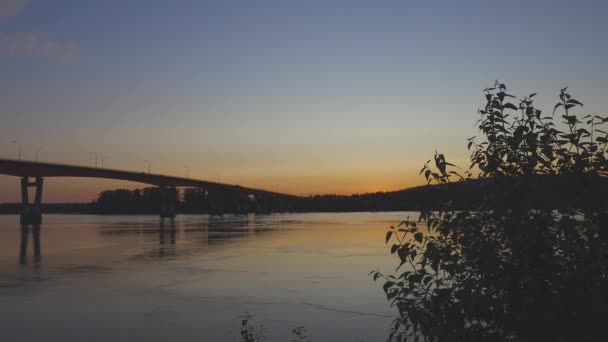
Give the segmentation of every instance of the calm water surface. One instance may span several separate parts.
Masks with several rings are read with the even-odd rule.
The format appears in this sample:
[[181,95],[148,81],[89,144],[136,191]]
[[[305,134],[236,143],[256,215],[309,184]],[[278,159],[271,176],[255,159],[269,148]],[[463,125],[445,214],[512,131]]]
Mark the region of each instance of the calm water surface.
[[212,219],[206,215],[180,215],[173,222],[152,216],[114,216],[46,215],[39,231],[31,228],[23,233],[16,216],[0,216],[0,324],[3,341],[239,341],[240,314],[253,313],[255,325],[263,325],[268,341],[288,341],[292,328],[304,324],[312,341],[384,341],[394,313],[389,307],[379,283],[374,283],[367,275],[373,268],[391,272],[397,263],[383,243],[386,229],[405,217],[406,213],[325,213],[233,216]]

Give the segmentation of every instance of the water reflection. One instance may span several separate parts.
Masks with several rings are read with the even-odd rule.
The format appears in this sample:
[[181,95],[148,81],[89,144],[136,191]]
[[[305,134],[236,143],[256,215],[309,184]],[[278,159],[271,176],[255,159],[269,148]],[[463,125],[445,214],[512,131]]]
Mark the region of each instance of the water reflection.
[[[0,216],[0,228],[5,235],[0,240],[0,308],[0,314],[5,340],[37,341],[44,340],[73,340],[73,336],[85,336],[91,341],[108,341],[120,336],[125,340],[165,341],[177,337],[183,341],[238,341],[238,317],[246,311],[254,313],[257,320],[266,326],[276,341],[289,339],[292,326],[304,325],[314,332],[316,340],[378,341],[378,336],[384,337],[392,316],[381,290],[366,276],[371,269],[394,267],[393,258],[387,255],[383,239],[386,227],[395,222],[403,213],[349,214],[226,215],[222,218],[203,215],[178,215],[173,221],[150,216],[47,215],[42,226],[20,226],[14,216]],[[30,329],[31,321],[42,322],[44,329]],[[107,328],[99,330],[99,321]]]
[[[34,224],[30,225],[26,224],[21,224],[21,241],[19,251],[19,258],[20,270],[17,279],[22,281],[27,280],[41,280],[43,279],[41,271],[41,253],[40,234],[41,228],[39,224]],[[32,238],[33,264],[30,268],[28,260],[28,252],[29,238],[30,234]]]
[[97,230],[99,236],[112,242],[121,241],[133,241],[137,243],[137,248],[132,249],[131,258],[136,259],[147,259],[172,258],[206,252],[217,247],[224,246],[228,243],[237,243],[241,241],[257,238],[276,232],[284,231],[286,226],[294,223],[289,220],[268,221],[268,217],[257,217],[260,215],[228,215],[220,218],[216,217],[203,216],[196,220],[161,219],[159,223],[130,221],[114,222]]
[[21,236],[20,255],[19,259],[21,265],[27,265],[27,249],[29,240],[28,237],[30,233],[30,229],[32,231],[33,249],[34,260],[34,264],[38,269],[40,266],[41,258],[40,235],[40,225],[36,224],[36,225],[21,224]]
[[[301,223],[286,217],[266,215],[227,215],[223,217],[200,216],[196,217],[180,217],[173,219],[150,220],[146,217],[107,217],[95,217],[102,220],[94,225],[92,230],[89,222],[70,222],[67,217],[64,223],[61,219],[46,225],[19,225],[19,230],[13,230],[16,239],[5,239],[0,247],[0,255],[10,253],[12,261],[18,252],[18,271],[12,271],[16,278],[22,280],[41,279],[42,254],[41,250],[42,238],[46,241],[44,277],[53,277],[62,274],[80,274],[114,270],[122,259],[135,260],[147,262],[189,257],[211,253],[261,238],[285,234],[289,228]],[[0,258],[0,278],[10,278],[10,268],[15,267],[15,263],[2,263]],[[41,229],[45,228],[45,236],[41,237]]]
[[161,220],[159,232],[159,256],[164,257],[166,253],[171,256],[175,256],[175,242],[176,230],[175,223],[174,219],[167,219],[170,221],[169,226],[170,243],[166,251],[166,238],[165,240],[166,232],[166,221],[163,217]]

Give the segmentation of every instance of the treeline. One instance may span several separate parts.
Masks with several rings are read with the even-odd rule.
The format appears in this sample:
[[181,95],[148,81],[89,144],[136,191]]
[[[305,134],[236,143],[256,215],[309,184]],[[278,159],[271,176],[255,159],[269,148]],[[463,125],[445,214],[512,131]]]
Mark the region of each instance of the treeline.
[[[158,214],[162,196],[160,188],[153,187],[131,190],[125,189],[109,190],[101,192],[96,200],[91,205],[92,210],[96,213],[103,214]],[[172,192],[168,194],[173,202],[178,203],[178,197],[176,192]]]
[[167,196],[166,201],[172,205],[177,213],[202,214],[245,213],[256,212],[261,213],[275,211],[293,211],[295,207],[295,202],[276,199],[256,199],[245,194],[233,192],[218,192],[210,193],[204,189],[196,188],[170,189],[163,195],[161,188],[157,187],[147,187],[149,188],[131,190],[123,189],[103,191],[99,194],[97,199],[91,203],[91,208],[94,213],[103,214],[158,214],[163,196]]
[[[346,195],[318,195],[296,199],[258,198],[237,193],[209,193],[202,189],[194,188],[179,189],[167,193],[177,213],[198,214],[250,213],[295,212],[345,212],[368,211],[416,211],[422,208],[438,209],[448,200],[452,200],[459,209],[477,209],[484,201],[483,195],[491,187],[503,187],[501,179],[470,180],[447,184],[422,186],[399,191]],[[603,178],[588,178],[585,184],[580,184],[580,178],[572,179],[564,176],[546,175],[520,181],[529,189],[527,200],[531,206],[538,208],[560,208],[575,207],[581,203],[590,201],[596,205],[607,205],[608,196],[590,196],[590,189],[608,192],[608,182]],[[43,213],[119,214],[158,214],[162,196],[161,189],[157,187],[131,190],[121,189],[104,191],[99,194],[96,200],[89,203],[65,203],[43,204]],[[15,214],[19,212],[20,204],[16,203],[0,204],[0,214]],[[518,182],[509,182],[509,187]]]
[[[427,207],[432,206],[437,194],[452,192],[452,189],[435,186],[425,186],[396,192],[383,192],[348,195],[318,195],[296,199],[266,198],[257,198],[235,193],[222,193],[210,194],[201,189],[183,189],[170,193],[170,201],[175,204],[176,213],[203,214],[248,213],[295,212],[344,212],[367,211],[399,211],[416,210],[422,205]],[[143,188],[145,189],[128,190],[124,189],[103,191],[91,205],[93,212],[101,214],[158,214],[162,194],[160,188]],[[466,187],[459,187],[458,191],[462,193],[462,197],[468,200],[471,206],[475,203],[474,197]]]
[[[94,213],[93,203],[42,203],[42,213],[78,214],[90,214]],[[0,214],[20,214],[21,205],[20,203],[2,203],[0,206]]]
[[[171,194],[177,213],[207,213],[211,214],[232,213],[310,212],[400,211],[415,211],[422,208],[431,209],[439,209],[450,199],[459,210],[472,210],[487,202],[484,196],[494,187],[497,191],[506,185],[526,187],[527,205],[541,209],[552,209],[576,207],[583,203],[587,205],[608,205],[608,196],[590,196],[590,191],[608,193],[608,180],[602,177],[572,177],[552,175],[545,175],[516,179],[493,179],[469,180],[447,184],[422,186],[399,191],[346,195],[317,195],[298,199],[256,198],[236,193],[226,193],[210,194],[200,189],[182,189]],[[140,190],[123,190],[103,191],[91,206],[97,213],[158,213],[161,194],[159,188],[148,188]],[[586,184],[580,184],[582,178]]]

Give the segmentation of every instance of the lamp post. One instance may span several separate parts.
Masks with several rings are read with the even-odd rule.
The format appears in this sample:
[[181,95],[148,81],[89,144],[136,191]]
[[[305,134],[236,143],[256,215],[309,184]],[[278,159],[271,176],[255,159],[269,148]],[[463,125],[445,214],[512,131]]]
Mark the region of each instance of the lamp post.
[[148,174],[152,173],[150,172],[151,168],[151,162],[148,160],[144,160],[144,163],[147,163],[148,167]]
[[188,166],[185,166],[186,172],[186,178],[189,179],[189,176],[190,170]]
[[37,149],[35,153],[35,161],[37,164],[38,160],[38,154],[43,148],[41,147]]
[[104,160],[109,159],[110,159],[110,158],[106,156],[102,156],[101,159],[101,167],[103,170],[104,166]]
[[21,143],[17,142],[19,141],[14,140],[10,142],[14,143],[18,145],[18,160],[21,160],[21,147],[22,149]]
[[95,157],[95,168],[99,167],[98,166],[98,156],[97,152],[91,152],[88,154],[93,154]]

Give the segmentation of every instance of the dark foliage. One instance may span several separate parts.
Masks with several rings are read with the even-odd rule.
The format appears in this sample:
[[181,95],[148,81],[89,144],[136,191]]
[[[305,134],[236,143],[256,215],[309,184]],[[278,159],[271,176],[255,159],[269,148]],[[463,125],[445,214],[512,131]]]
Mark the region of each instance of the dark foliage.
[[[55,213],[78,214],[86,214],[94,212],[94,207],[92,203],[42,203],[42,213]],[[21,212],[22,204],[20,203],[4,203],[0,205],[0,214],[5,214],[16,215]]]
[[[116,214],[127,214],[132,213],[145,214],[143,213],[157,214],[159,210],[162,196],[160,188],[150,187],[151,188],[137,189],[133,190],[121,189],[101,192],[94,204],[95,210],[99,213],[105,214],[109,213]],[[169,195],[176,204],[177,202],[177,192],[171,192]]]
[[[201,189],[195,188],[188,188],[179,190],[170,189],[168,194],[170,202],[174,203],[175,207],[179,213],[211,213],[224,212],[237,213],[252,212],[256,211],[256,202],[249,198],[240,194],[228,193],[218,193],[212,196],[207,192]],[[151,187],[147,188],[131,190],[123,189],[103,191],[98,196],[97,200],[91,204],[91,209],[93,213],[108,214],[158,214],[161,203],[161,189],[157,187]]]
[[[428,341],[588,341],[606,340],[601,325],[608,317],[605,305],[608,301],[608,216],[605,181],[608,170],[606,155],[607,133],[600,128],[608,119],[600,116],[578,116],[572,111],[583,105],[562,88],[554,111],[563,110],[562,124],[556,123],[554,115],[544,116],[533,104],[534,93],[519,100],[507,93],[505,85],[497,82],[495,86],[484,90],[486,101],[478,122],[483,139],[470,138],[467,145],[472,152],[470,170],[462,174],[440,154],[436,152],[433,169],[428,161],[421,170],[428,181],[451,187],[468,179],[475,173],[492,186],[481,187],[482,200],[477,208],[463,210],[454,199],[446,198],[441,210],[422,209],[418,220],[407,219],[388,231],[386,241],[400,260],[401,273],[390,275],[372,272],[374,280],[384,279],[384,290],[389,301],[400,311],[388,339],[400,341],[409,338]],[[548,179],[560,179],[552,188],[538,185]]]

